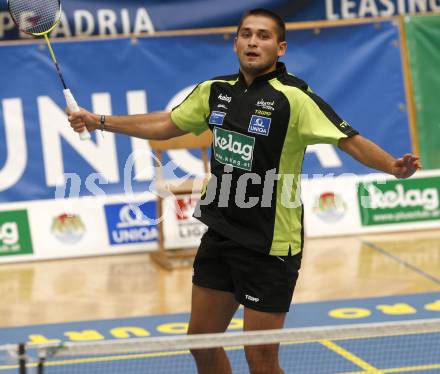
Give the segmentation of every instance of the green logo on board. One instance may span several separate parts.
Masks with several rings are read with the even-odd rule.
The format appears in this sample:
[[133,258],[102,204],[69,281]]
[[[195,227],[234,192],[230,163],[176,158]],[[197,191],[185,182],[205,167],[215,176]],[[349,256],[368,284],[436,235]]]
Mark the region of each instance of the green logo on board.
[[255,143],[255,138],[253,137],[215,127],[214,130],[214,137],[213,146],[215,159],[219,162],[223,164],[231,165],[238,168],[250,171],[252,168],[253,155]]
[[0,256],[15,255],[32,254],[33,252],[27,212],[26,210],[17,210],[15,211],[4,211],[0,212]]
[[361,221],[363,226],[425,221],[440,220],[440,207],[439,203],[440,189],[440,177],[432,177],[428,178],[416,178],[404,180],[388,181],[383,184],[372,182],[362,183],[358,185],[358,198],[361,216]]

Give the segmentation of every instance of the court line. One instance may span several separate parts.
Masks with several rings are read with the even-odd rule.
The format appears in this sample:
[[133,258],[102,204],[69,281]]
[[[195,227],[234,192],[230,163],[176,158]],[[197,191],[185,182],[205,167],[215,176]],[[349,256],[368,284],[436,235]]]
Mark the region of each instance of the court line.
[[[68,365],[83,364],[103,362],[121,361],[132,360],[137,360],[147,358],[151,358],[166,357],[182,355],[188,355],[191,353],[188,351],[177,351],[173,352],[160,352],[140,354],[132,354],[111,356],[99,357],[86,358],[70,359],[59,360],[55,359],[52,361],[46,361],[43,366],[61,366]],[[26,365],[28,367],[36,367],[37,363],[33,362]],[[5,368],[8,369],[13,368],[11,365]],[[5,369],[0,366],[0,371]],[[13,367],[18,368],[18,364]]]
[[440,364],[433,364],[431,365],[427,365],[411,366],[400,368],[393,368],[387,369],[382,372],[386,373],[394,373],[405,372],[414,371],[429,370],[438,369],[440,368]]
[[[400,367],[384,369],[381,369],[381,372],[385,374],[392,373],[410,372],[426,370],[431,370],[438,369],[440,368],[440,364],[433,364],[431,365],[424,365],[412,366]],[[367,371],[356,371],[354,372],[345,372],[340,374],[369,374],[369,372]]]
[[[45,361],[44,366],[60,366],[82,364],[86,364],[104,362],[135,360],[143,359],[147,358],[170,357],[175,356],[190,355],[190,350],[178,350],[180,351],[166,352],[156,352],[148,353],[130,354],[116,355],[100,357],[83,358],[63,359],[58,359],[56,358],[51,361]],[[13,369],[17,369],[20,367],[17,365],[0,365],[0,371]],[[237,346],[235,347],[231,346],[225,348],[226,351],[243,350],[243,346]],[[27,368],[31,367],[33,368],[37,366],[37,362],[34,362],[26,364]]]
[[383,372],[373,366],[364,360],[345,349],[333,342],[329,340],[323,339],[325,340],[319,340],[319,343],[336,353],[357,366],[365,370],[371,374],[382,374]]
[[382,248],[370,242],[363,240],[362,239],[362,243],[374,250],[375,250],[394,260],[402,265],[415,272],[433,282],[437,284],[438,285],[440,285],[440,279],[435,277],[430,274],[425,272],[419,268],[394,255]]

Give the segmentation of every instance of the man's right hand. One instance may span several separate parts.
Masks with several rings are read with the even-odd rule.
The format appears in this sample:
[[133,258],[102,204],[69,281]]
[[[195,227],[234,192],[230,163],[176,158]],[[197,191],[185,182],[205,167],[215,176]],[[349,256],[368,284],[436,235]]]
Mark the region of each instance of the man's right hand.
[[100,116],[92,113],[80,108],[80,111],[72,113],[66,110],[70,124],[74,131],[80,133],[84,131],[84,128],[87,128],[88,131],[91,132],[95,130],[99,127],[100,121]]

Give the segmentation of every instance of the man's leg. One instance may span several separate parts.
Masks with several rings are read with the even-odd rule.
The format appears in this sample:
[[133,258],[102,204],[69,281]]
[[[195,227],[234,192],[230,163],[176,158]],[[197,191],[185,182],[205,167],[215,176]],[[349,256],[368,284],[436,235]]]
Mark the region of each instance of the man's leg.
[[[278,354],[279,348],[279,344],[267,344],[269,345],[246,346],[245,349],[246,357],[251,374],[283,374],[284,372],[279,365]],[[274,313],[258,311],[245,307],[244,312],[244,331],[266,330],[273,329],[281,329],[284,324],[286,313]]]
[[[189,325],[188,334],[219,333],[224,332],[227,328],[233,316],[239,305],[235,298],[233,293],[206,288],[197,286],[193,284],[192,291],[192,298],[191,313]],[[225,352],[221,347],[217,349],[205,349],[191,350],[192,355],[194,356],[199,374],[231,374],[231,369],[230,364]]]

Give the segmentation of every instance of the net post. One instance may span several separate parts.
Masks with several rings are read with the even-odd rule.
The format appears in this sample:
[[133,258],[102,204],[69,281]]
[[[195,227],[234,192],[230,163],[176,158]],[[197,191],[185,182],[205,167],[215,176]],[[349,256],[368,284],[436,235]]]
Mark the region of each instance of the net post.
[[18,347],[19,370],[19,374],[26,374],[26,346],[24,343],[20,343]]
[[39,357],[37,368],[37,374],[44,374],[44,368],[45,358],[46,357],[43,356]]

